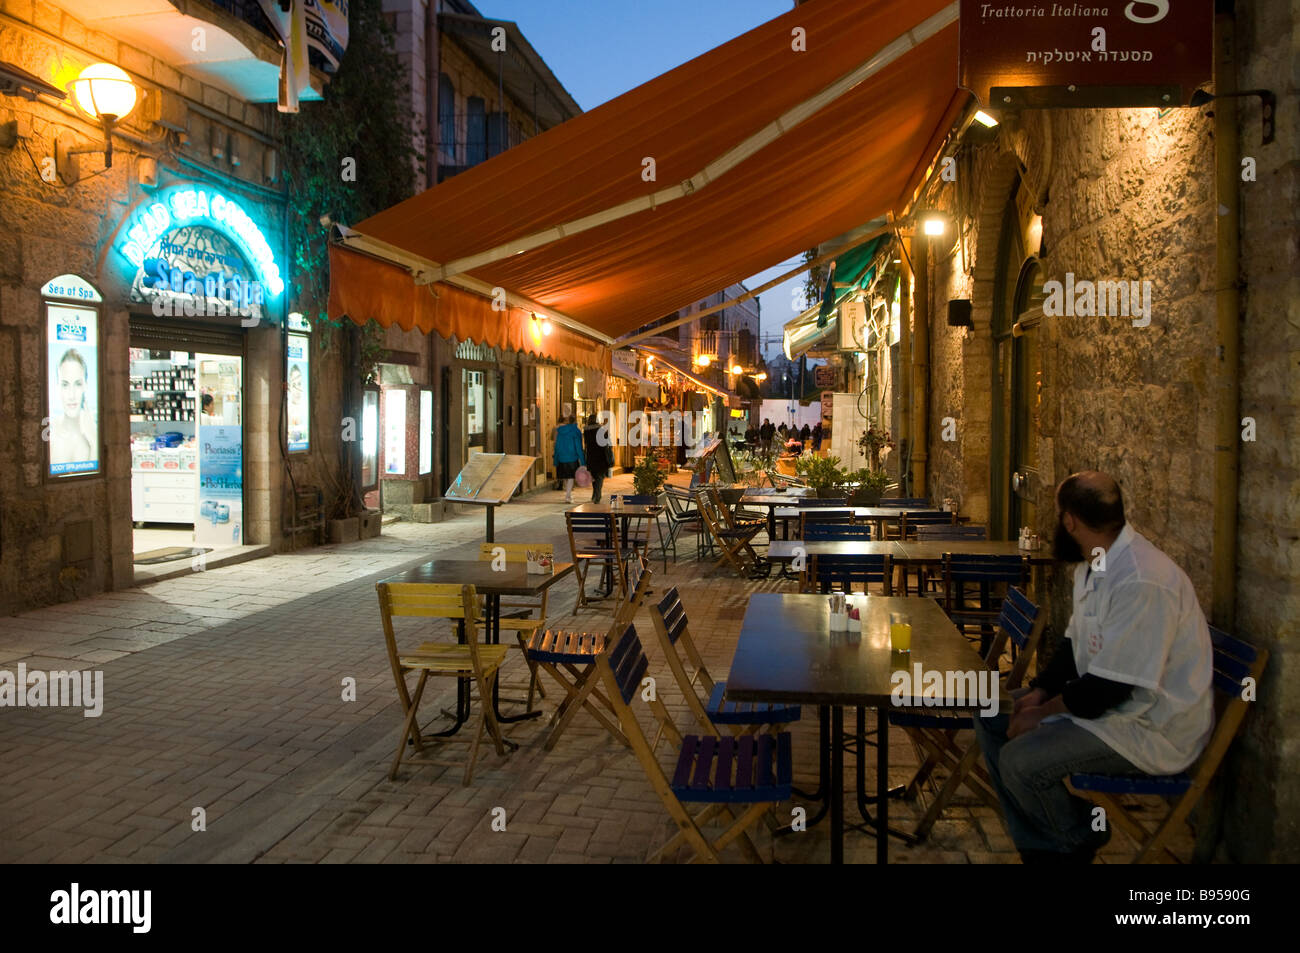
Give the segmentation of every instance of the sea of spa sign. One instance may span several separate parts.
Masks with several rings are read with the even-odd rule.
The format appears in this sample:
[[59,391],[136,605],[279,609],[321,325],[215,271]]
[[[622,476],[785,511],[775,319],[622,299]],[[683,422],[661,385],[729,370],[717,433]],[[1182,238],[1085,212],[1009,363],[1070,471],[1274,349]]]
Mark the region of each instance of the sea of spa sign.
[[[1011,105],[1102,106],[1185,105],[1194,89],[1212,77],[1213,0],[1087,0],[960,0],[959,82],[989,108]],[[994,94],[993,89],[1050,88],[1059,91],[1040,102],[1013,94]],[[1151,87],[1179,87],[1178,101],[1149,101]]]
[[47,307],[47,371],[48,415],[42,425],[42,435],[49,442],[49,472],[51,476],[71,476],[98,472],[100,468],[97,312],[93,309],[50,303]]

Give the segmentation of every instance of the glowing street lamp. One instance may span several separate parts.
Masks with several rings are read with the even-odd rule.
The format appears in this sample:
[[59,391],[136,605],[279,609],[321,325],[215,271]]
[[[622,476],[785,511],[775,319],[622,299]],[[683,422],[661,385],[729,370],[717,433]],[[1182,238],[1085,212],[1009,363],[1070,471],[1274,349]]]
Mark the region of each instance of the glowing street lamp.
[[106,169],[112,167],[112,129],[132,112],[139,98],[139,91],[126,72],[111,64],[99,63],[85,68],[68,87],[74,107],[85,117],[102,125],[105,139],[104,153]]

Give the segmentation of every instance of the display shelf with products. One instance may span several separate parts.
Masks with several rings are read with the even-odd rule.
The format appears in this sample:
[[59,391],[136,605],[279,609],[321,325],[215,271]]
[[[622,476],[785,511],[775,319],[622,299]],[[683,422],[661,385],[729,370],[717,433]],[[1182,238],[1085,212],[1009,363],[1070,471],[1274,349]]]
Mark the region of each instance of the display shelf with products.
[[132,493],[132,518],[135,523],[169,523],[192,524],[196,521],[198,495],[198,463],[197,430],[199,399],[193,355],[188,352],[153,352],[132,348],[130,365]]

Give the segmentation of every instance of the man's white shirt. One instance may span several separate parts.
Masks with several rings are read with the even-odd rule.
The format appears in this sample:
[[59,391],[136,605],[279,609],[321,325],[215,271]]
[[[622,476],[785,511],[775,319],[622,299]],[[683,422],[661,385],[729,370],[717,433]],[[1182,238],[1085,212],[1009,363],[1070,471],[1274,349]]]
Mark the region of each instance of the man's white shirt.
[[1134,686],[1131,697],[1094,720],[1065,715],[1149,775],[1175,774],[1192,765],[1212,734],[1214,719],[1212,684],[1213,651],[1208,626],[1189,578],[1172,560],[1127,524],[1106,553],[1104,572],[1089,571],[1089,562],[1076,567],[1073,592],[1074,608],[1065,636],[1071,639],[1077,672]]

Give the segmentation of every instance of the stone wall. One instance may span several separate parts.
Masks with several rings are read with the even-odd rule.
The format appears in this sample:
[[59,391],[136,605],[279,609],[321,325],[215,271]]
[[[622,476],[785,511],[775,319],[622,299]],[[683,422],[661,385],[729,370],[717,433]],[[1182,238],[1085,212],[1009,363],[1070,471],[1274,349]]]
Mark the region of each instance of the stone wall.
[[[188,181],[235,196],[257,220],[283,263],[284,201],[267,176],[275,171],[275,105],[246,103],[106,34],[88,30],[76,18],[49,5],[28,0],[4,0],[0,26],[0,58],[62,87],[91,62],[101,59],[125,68],[147,94],[115,139],[114,167],[103,172],[103,157],[92,151],[78,159],[79,177],[49,182],[42,179],[40,164],[59,149],[91,149],[102,144],[102,132],[65,109],[13,97],[0,97],[0,123],[14,122],[18,145],[0,151],[0,614],[133,584],[129,419],[129,311],[148,312],[148,307],[127,302],[133,272],[112,247],[125,218],[157,188]],[[100,290],[102,475],[65,483],[44,478],[46,448],[41,435],[46,389],[42,371],[45,336],[40,287],[62,272],[80,275]],[[284,362],[278,322],[283,300],[276,300],[268,312],[278,323],[245,332],[248,360],[245,367],[246,541],[280,547],[289,515],[281,437]],[[314,447],[295,464],[328,471],[335,463],[338,426],[321,422],[338,418],[340,366],[336,352],[313,353]],[[65,530],[89,519],[94,553],[74,587],[59,575],[67,566]]]
[[[1033,491],[1039,534],[1050,534],[1054,518],[1054,485],[1074,470],[1097,468],[1114,475],[1123,486],[1128,520],[1188,572],[1208,616],[1211,606],[1215,423],[1219,376],[1216,353],[1216,210],[1213,119],[1187,108],[1031,112],[1003,124],[995,143],[970,148],[959,161],[959,176],[970,175],[973,190],[948,185],[935,203],[955,214],[960,233],[931,257],[929,492],[935,499],[955,494],[976,522],[989,515],[994,343],[990,331],[1003,211],[1018,173],[1042,203],[1045,277],[1151,281],[1151,325],[1136,328],[1129,317],[1045,317],[1038,331],[1042,402],[1033,433],[1042,477]],[[1242,445],[1236,632],[1274,652],[1250,726],[1234,752],[1221,851],[1237,860],[1278,860],[1300,856],[1300,781],[1282,768],[1300,747],[1294,728],[1298,692],[1289,687],[1300,606],[1300,445],[1297,430],[1300,277],[1296,276],[1300,182],[1296,129],[1282,121],[1277,142],[1261,149],[1257,103],[1241,101],[1241,153],[1258,157],[1258,182],[1242,184],[1242,296],[1241,414],[1257,418],[1258,439]],[[1240,88],[1267,86],[1279,93],[1279,116],[1295,114],[1297,28],[1295,11],[1256,1],[1238,3],[1241,57]],[[975,330],[947,328],[946,303],[957,296],[973,298]],[[1053,645],[1068,619],[1069,601],[1063,579],[1051,585]],[[959,440],[947,444],[938,438],[945,415],[960,421]]]

